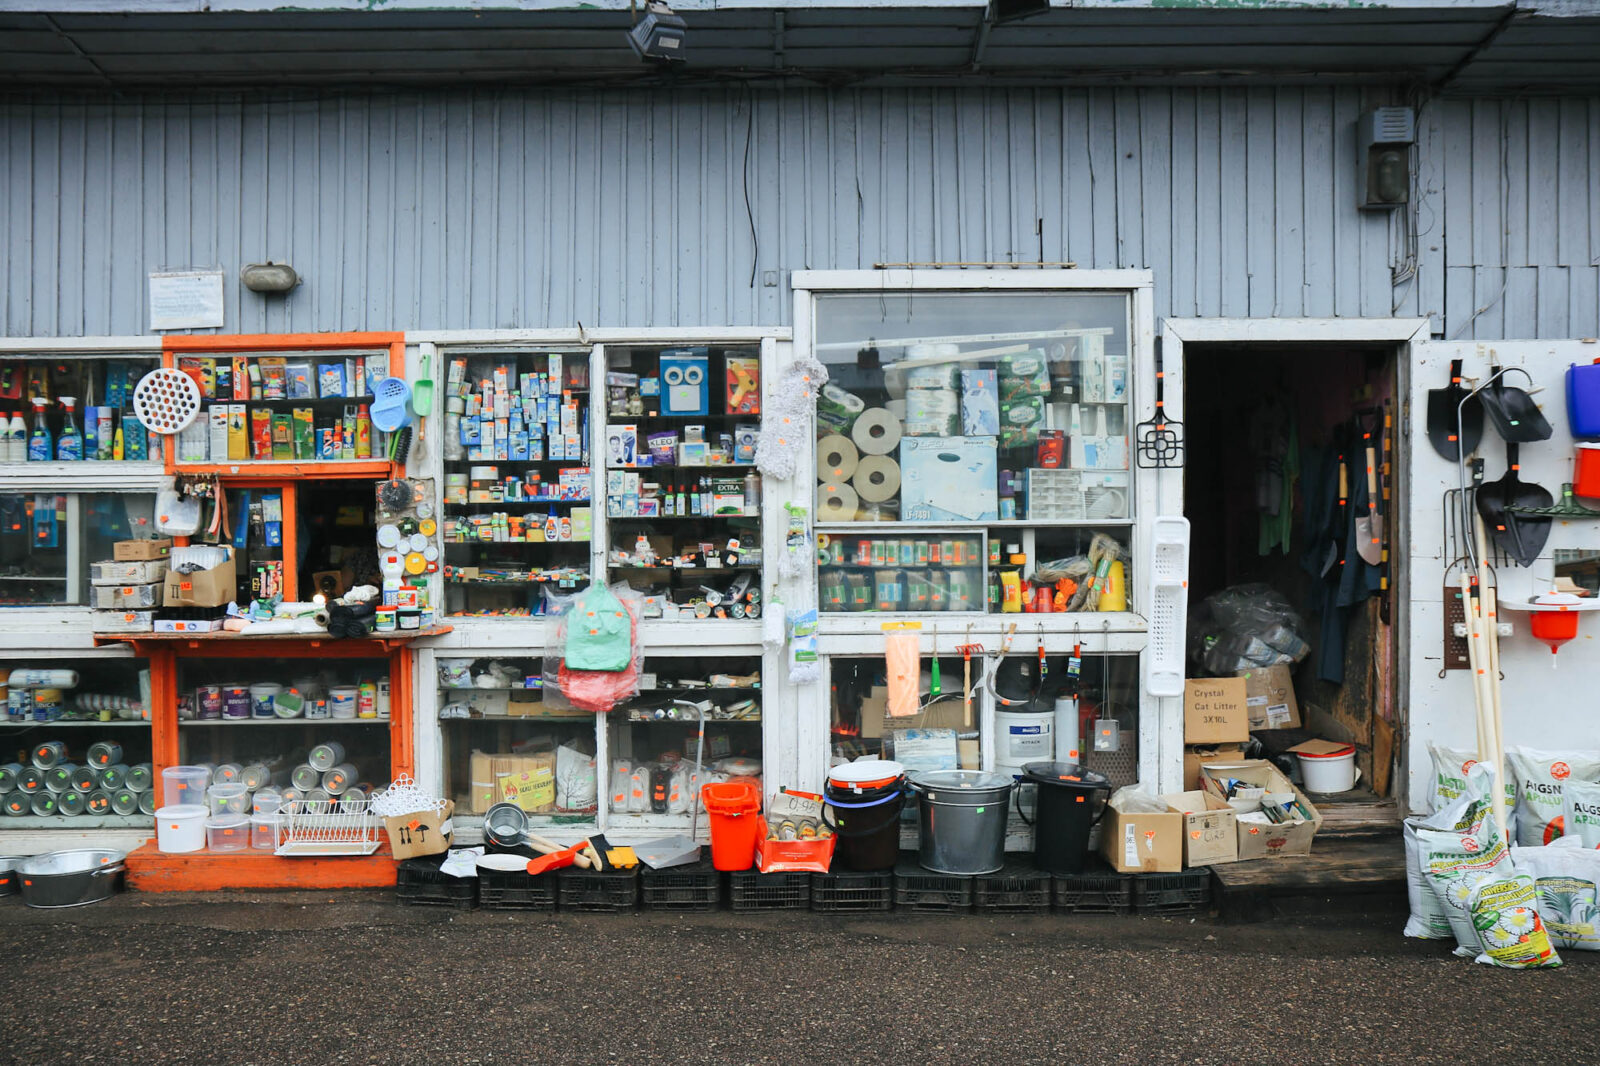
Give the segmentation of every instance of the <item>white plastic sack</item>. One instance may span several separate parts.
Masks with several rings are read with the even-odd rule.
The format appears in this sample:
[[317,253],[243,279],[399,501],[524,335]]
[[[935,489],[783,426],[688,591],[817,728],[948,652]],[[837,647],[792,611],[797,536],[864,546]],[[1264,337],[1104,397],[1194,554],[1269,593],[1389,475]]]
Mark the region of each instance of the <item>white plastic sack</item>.
[[1458,822],[1466,829],[1437,829],[1417,828],[1415,832],[1420,867],[1445,912],[1457,942],[1456,954],[1474,958],[1479,952],[1480,944],[1469,910],[1471,890],[1477,882],[1487,877],[1505,876],[1511,872],[1508,846],[1495,827],[1486,797],[1492,788],[1492,776],[1488,767],[1478,766],[1469,771],[1468,784],[1472,797]]
[[1590,849],[1600,848],[1600,784],[1568,780],[1563,789],[1563,840],[1571,839],[1580,843],[1583,848]]
[[1536,908],[1534,880],[1526,875],[1510,874],[1505,876],[1479,879],[1472,887],[1468,906],[1482,949],[1474,961],[1484,964],[1515,969],[1556,967],[1562,965]]
[[1443,811],[1466,793],[1466,775],[1471,766],[1477,762],[1477,754],[1461,749],[1453,749],[1429,744],[1429,748],[1432,764],[1432,774],[1429,793],[1430,811],[1437,812]]
[[1518,747],[1507,751],[1508,776],[1517,782],[1517,842],[1527,846],[1546,845],[1563,834],[1563,787],[1567,781],[1600,782],[1600,752],[1592,751],[1557,752]]
[[558,809],[569,811],[585,811],[594,809],[598,802],[598,787],[595,758],[570,745],[560,745],[556,751],[556,805]]
[[1511,849],[1514,868],[1534,879],[1537,909],[1555,947],[1583,950],[1600,950],[1600,851],[1584,848],[1575,836],[1568,836],[1542,847],[1518,847]]
[[1444,809],[1427,816],[1407,818],[1403,822],[1403,840],[1405,852],[1407,884],[1410,914],[1403,931],[1404,936],[1423,939],[1451,939],[1453,935],[1447,910],[1429,883],[1421,868],[1417,838],[1417,829],[1429,829],[1465,831],[1471,829],[1469,809],[1474,813],[1481,813],[1481,807],[1475,806],[1472,795],[1461,795]]

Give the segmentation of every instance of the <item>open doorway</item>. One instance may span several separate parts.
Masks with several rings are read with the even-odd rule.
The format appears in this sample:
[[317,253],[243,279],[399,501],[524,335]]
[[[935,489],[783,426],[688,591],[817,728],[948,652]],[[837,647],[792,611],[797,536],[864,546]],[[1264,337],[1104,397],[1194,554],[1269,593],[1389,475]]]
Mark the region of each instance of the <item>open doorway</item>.
[[1184,346],[1186,464],[1184,509],[1191,522],[1190,667],[1193,676],[1251,675],[1252,741],[1300,781],[1298,761],[1287,749],[1313,738],[1354,746],[1359,781],[1348,791],[1306,791],[1331,823],[1392,822],[1396,816],[1392,764],[1400,723],[1396,681],[1392,544],[1400,524],[1396,441],[1397,347],[1392,344],[1191,343]]

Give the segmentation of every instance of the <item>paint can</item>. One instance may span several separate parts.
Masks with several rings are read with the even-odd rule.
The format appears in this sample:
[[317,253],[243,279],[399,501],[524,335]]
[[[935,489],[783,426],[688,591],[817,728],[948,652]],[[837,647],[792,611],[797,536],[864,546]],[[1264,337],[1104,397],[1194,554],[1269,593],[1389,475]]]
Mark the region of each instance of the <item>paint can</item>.
[[88,814],[96,816],[105,816],[111,812],[111,794],[103,790],[97,790],[88,794],[86,798],[86,809]]
[[264,682],[251,685],[248,690],[251,704],[251,716],[255,719],[277,719],[276,700],[283,690],[281,683]]
[[0,802],[0,808],[6,817],[24,817],[31,814],[31,797],[21,792],[14,792],[6,795]]
[[361,719],[373,719],[377,717],[376,710],[376,685],[370,680],[364,680],[358,685],[357,706],[357,717]]
[[139,813],[139,794],[124,788],[110,793],[111,797],[111,809],[114,814],[121,816],[131,816]]
[[212,784],[238,784],[243,771],[242,765],[237,763],[223,763],[214,768],[211,775]]
[[61,689],[51,689],[41,688],[33,690],[33,720],[37,722],[57,721],[61,718],[64,708],[64,697]]
[[390,683],[388,679],[382,679],[376,682],[375,708],[378,719],[390,719]]
[[342,720],[355,719],[357,715],[357,707],[358,691],[355,686],[337,686],[329,689],[329,704],[331,718]]
[[54,816],[58,811],[58,799],[53,793],[42,791],[31,797],[30,803],[31,807],[31,812],[34,816],[43,817]]
[[40,771],[47,771],[59,765],[65,760],[67,750],[66,745],[63,741],[51,740],[34,745],[30,756],[33,766]]
[[315,767],[309,764],[300,764],[293,769],[291,776],[291,780],[295,789],[303,793],[320,786],[321,774]]
[[71,772],[69,782],[70,791],[83,794],[87,794],[100,786],[100,772],[90,765],[84,765],[76,768]]
[[252,792],[263,788],[271,783],[271,770],[264,763],[253,763],[244,766],[239,779],[246,789]]
[[[315,745],[309,752],[307,758],[309,765],[319,773],[325,772],[344,762],[346,753],[344,746],[335,740]],[[302,785],[296,779],[295,786],[307,789],[318,787],[316,785]]]
[[353,764],[346,762],[337,765],[323,773],[321,780],[321,788],[331,795],[339,795],[354,784],[357,774],[357,770]]
[[196,688],[195,701],[199,720],[220,720],[223,716],[223,702],[222,687],[218,685],[203,685]]
[[153,768],[151,763],[141,763],[129,768],[124,785],[139,792],[153,792],[154,784]]
[[24,769],[21,763],[11,762],[0,765],[0,794],[10,793],[16,790],[18,786],[18,778]]
[[33,766],[28,766],[23,768],[21,772],[16,775],[16,791],[22,795],[30,796],[46,791],[44,785],[44,772]]
[[223,703],[223,717],[227,719],[247,719],[251,717],[251,701],[248,687],[240,682],[226,682],[221,686]]
[[98,768],[104,768],[121,762],[124,754],[122,745],[111,741],[101,741],[91,745],[88,750],[88,763],[92,766]]
[[97,787],[110,791],[122,788],[132,788],[128,781],[129,768],[126,764],[118,763],[97,771]]
[[74,791],[61,794],[55,797],[57,802],[57,813],[62,816],[69,817],[74,817],[84,814],[87,808],[87,794]]
[[141,814],[154,816],[156,812],[156,798],[153,790],[138,792],[138,807]]
[[76,764],[68,762],[64,762],[45,772],[45,789],[58,795],[73,790],[73,781],[78,768]]

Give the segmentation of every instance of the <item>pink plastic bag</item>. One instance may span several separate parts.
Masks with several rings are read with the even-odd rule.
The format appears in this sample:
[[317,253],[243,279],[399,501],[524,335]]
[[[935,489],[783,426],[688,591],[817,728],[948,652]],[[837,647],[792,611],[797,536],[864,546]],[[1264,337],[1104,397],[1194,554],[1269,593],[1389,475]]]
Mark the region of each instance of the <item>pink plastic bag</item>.
[[887,717],[907,717],[917,715],[919,707],[920,662],[920,634],[916,632],[894,632],[886,635],[887,698]]

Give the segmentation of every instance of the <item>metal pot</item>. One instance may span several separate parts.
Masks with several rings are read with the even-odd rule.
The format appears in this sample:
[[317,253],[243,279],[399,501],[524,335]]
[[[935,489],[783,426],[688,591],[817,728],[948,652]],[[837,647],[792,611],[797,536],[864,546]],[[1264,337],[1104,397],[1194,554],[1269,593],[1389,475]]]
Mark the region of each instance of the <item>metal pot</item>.
[[19,857],[0,856],[0,897],[11,895],[17,892],[18,879],[15,873],[15,866],[22,861]]
[[113,893],[118,875],[124,871],[124,853],[106,849],[79,849],[49,853],[22,860],[15,869],[24,901],[29,907],[44,908],[74,907],[103,901]]

